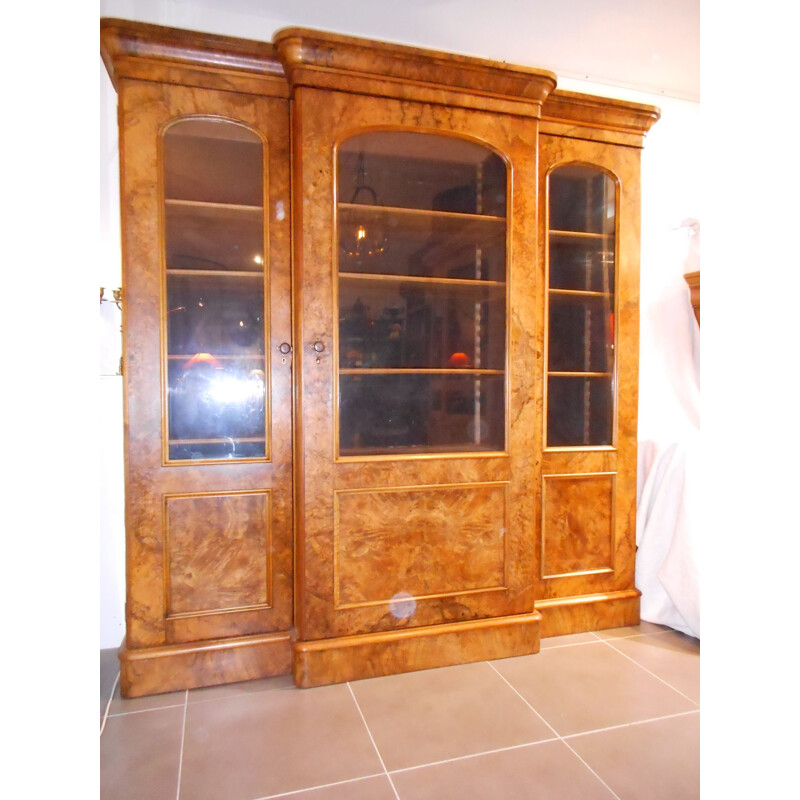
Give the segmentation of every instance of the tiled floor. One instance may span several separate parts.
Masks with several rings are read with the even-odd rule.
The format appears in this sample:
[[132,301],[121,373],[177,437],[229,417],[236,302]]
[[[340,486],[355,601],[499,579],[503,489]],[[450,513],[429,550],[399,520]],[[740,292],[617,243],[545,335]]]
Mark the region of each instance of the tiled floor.
[[[287,677],[122,701],[117,687],[101,737],[101,800],[251,800],[282,797],[304,800],[511,800],[601,800],[686,800],[699,797],[699,642],[669,629],[643,622],[638,627],[544,639],[539,655],[477,663],[305,690],[295,689]],[[101,722],[117,672],[115,651],[101,652]]]

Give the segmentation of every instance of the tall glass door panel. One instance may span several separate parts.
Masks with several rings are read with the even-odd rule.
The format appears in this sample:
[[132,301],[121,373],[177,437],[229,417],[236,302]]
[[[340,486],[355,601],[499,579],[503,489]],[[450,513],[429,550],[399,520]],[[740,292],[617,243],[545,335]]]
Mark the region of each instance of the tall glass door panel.
[[615,352],[616,238],[616,185],[610,177],[599,169],[584,165],[570,165],[555,169],[549,176],[548,195],[548,315],[547,447],[607,446],[613,443]]
[[506,164],[498,155],[478,144],[451,137],[396,131],[376,131],[355,136],[340,145],[337,161],[339,436],[340,456],[503,450],[505,446],[506,282]]
[[265,265],[263,147],[262,139],[242,125],[217,119],[187,119],[170,125],[163,137],[165,250],[167,315],[167,402],[168,456],[170,460],[261,458],[266,456],[267,376],[265,357]]

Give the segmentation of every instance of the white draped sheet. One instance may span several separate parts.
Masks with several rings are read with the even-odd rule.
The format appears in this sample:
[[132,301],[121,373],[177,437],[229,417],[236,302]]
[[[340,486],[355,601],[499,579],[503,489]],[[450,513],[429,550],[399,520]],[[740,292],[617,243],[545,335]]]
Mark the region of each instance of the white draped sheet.
[[700,637],[699,495],[700,467],[700,392],[699,369],[700,331],[692,309],[689,290],[682,272],[699,268],[699,223],[688,219],[682,232],[689,231],[689,254],[685,260],[674,259],[670,273],[652,302],[642,306],[640,373],[636,586],[641,590],[641,619],[666,625],[695,637]]

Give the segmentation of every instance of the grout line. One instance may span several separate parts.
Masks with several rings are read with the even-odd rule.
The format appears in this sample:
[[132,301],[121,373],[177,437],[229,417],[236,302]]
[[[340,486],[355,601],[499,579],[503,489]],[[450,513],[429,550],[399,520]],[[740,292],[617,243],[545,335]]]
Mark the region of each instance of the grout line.
[[491,668],[512,690],[539,718],[553,733],[556,738],[560,739],[562,738],[558,733],[530,703],[508,680],[494,665],[490,660],[488,664]]
[[434,766],[461,761],[487,755],[515,750],[530,747],[534,747],[538,745],[558,741],[560,738],[557,734],[553,737],[536,741],[524,742],[516,745],[512,745],[448,758],[437,761],[424,763],[392,770],[391,774],[397,774]]
[[179,759],[178,766],[177,784],[176,795],[176,800],[179,800],[180,796],[181,781],[182,775],[182,765],[183,761],[187,714],[188,706],[188,699],[189,691],[185,690],[184,706],[184,710]]
[[520,698],[553,732],[558,738],[605,787],[616,800],[622,800],[619,797],[608,784],[574,749],[544,718],[531,704],[496,668],[491,662],[487,662],[495,671],[500,677]]
[[388,779],[397,800],[400,800],[399,795],[389,772],[386,767],[382,757],[359,704],[352,689],[351,682],[347,681],[347,686],[367,731],[380,762],[382,768]]
[[627,723],[622,723],[615,725],[564,735],[563,739],[570,739],[618,729],[648,724],[654,722],[686,716],[700,713],[700,708],[685,711],[640,720]]
[[278,798],[290,797],[296,795],[332,787],[343,786],[386,775],[388,773],[384,772],[344,780],[297,789],[270,795],[259,798],[256,800],[274,800]]
[[608,641],[606,640],[601,640],[617,653],[624,657],[641,669],[664,684],[666,686],[676,692],[699,708],[699,703],[675,687],[655,673],[630,656],[623,652]]
[[109,714],[110,717],[116,717],[129,715],[146,713],[180,707],[185,704],[183,702],[179,703],[175,703],[162,706],[155,706],[150,708],[138,709],[113,713]]
[[106,705],[105,711],[100,729],[100,736],[102,736],[109,714],[110,707],[113,700],[117,685],[120,677],[120,673],[118,672],[111,690],[108,701]]
[[[577,647],[595,643],[599,641],[605,642],[609,641],[620,640],[650,636],[659,636],[674,632],[671,630],[664,631],[640,631],[634,632],[621,636],[610,638],[600,636],[597,631],[586,631],[585,633],[593,637],[592,639],[586,641],[566,642],[559,644],[554,644],[540,648],[540,652],[547,650],[561,649],[567,647]],[[560,638],[558,637],[546,637],[550,640]]]

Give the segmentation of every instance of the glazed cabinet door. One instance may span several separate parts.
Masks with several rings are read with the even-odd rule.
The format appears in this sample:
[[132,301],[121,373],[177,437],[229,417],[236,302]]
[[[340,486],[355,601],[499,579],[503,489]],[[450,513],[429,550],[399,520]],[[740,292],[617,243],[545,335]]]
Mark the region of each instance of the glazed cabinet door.
[[292,531],[291,308],[290,304],[288,102],[284,99],[126,80],[120,86],[121,170],[123,214],[127,507],[127,651],[288,630],[292,624]]
[[298,628],[304,642],[533,613],[533,471],[539,444],[535,398],[541,351],[535,296],[535,238],[522,225],[536,216],[536,120],[302,87],[295,93],[295,212],[299,386],[302,420],[300,436]]
[[540,137],[541,243],[546,285],[543,297],[546,333],[541,494],[541,523],[537,561],[539,567],[537,605],[542,614],[542,636],[638,623],[638,593],[634,586],[637,405],[638,389],[639,149],[554,136]]

